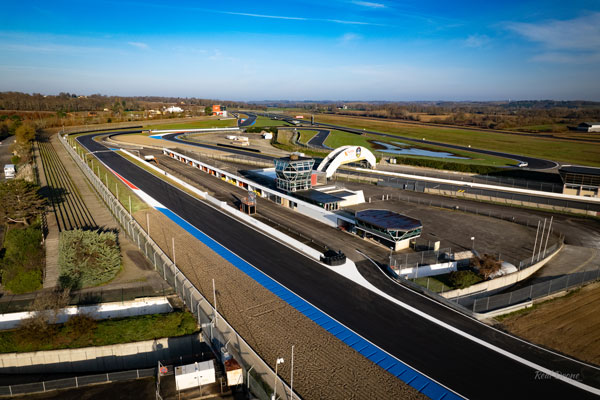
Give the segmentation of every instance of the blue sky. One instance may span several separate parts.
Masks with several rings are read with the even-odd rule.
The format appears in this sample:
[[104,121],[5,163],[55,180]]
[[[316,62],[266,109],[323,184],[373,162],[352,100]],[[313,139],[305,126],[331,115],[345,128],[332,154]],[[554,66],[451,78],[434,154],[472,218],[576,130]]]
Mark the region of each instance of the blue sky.
[[494,2],[472,1],[364,1],[342,0],[193,2],[189,1],[34,1],[4,3],[0,32],[0,92],[9,90],[53,94],[63,91],[80,94],[153,95],[249,100],[277,99],[384,100],[478,100],[531,99],[600,100],[600,1],[510,1]]

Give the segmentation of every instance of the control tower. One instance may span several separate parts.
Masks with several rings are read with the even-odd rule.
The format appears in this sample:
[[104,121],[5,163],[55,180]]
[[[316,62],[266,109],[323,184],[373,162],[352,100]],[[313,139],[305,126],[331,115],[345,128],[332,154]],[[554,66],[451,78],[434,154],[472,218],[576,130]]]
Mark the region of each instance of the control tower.
[[311,189],[312,185],[311,178],[313,167],[315,160],[311,158],[300,156],[292,153],[289,157],[284,157],[274,160],[276,176],[276,184],[277,188],[287,192],[295,192],[301,190]]

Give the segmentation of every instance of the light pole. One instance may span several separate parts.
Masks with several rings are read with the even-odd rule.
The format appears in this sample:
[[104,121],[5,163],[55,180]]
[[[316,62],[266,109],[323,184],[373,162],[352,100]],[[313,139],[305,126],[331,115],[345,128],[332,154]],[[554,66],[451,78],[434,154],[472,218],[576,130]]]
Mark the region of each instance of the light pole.
[[274,392],[273,393],[272,400],[276,400],[276,390],[278,369],[278,365],[284,363],[284,359],[282,358],[277,358],[276,362],[276,366],[274,380],[274,389],[273,387]]
[[291,352],[291,365],[290,384],[290,398],[293,400],[293,376],[294,358],[294,345],[292,345]]
[[474,242],[475,238],[473,235],[471,238],[472,244],[472,248],[473,252],[475,250],[474,247]]

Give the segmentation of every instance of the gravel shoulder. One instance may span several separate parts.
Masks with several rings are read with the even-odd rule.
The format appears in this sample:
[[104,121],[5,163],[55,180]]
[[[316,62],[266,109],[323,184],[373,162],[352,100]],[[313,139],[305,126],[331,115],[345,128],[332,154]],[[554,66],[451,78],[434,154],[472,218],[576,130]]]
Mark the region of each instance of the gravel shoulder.
[[[278,357],[291,358],[291,345],[295,345],[294,362],[294,387],[304,399],[364,399],[368,398],[387,399],[407,399],[426,398],[415,390],[360,355],[223,259],[156,210],[142,210],[133,215],[142,226],[146,226],[146,215],[148,215],[152,237],[167,254],[171,254],[172,238],[175,238],[177,263],[182,272],[208,299],[212,298],[212,279],[215,280],[218,308],[228,321],[267,362],[273,361]],[[284,379],[290,375],[290,365],[285,362],[279,370]]]

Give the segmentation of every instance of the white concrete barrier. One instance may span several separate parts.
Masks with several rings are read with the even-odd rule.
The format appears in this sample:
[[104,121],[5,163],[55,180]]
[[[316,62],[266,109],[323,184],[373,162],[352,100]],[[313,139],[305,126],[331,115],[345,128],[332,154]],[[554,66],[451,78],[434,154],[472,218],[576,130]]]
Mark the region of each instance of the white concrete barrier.
[[439,275],[449,273],[457,270],[457,261],[452,261],[454,262],[438,263],[439,264],[424,265],[417,268],[417,267],[404,268],[395,272],[400,276],[406,279],[411,279],[421,277],[425,277]]
[[[57,323],[65,323],[71,316],[79,314],[86,314],[97,320],[163,313],[168,313],[174,311],[166,297],[152,297],[150,298],[139,298],[131,301],[104,303],[95,305],[77,306],[72,306],[61,309],[58,314]],[[17,328],[21,321],[33,316],[36,312],[32,311],[30,312],[24,312],[0,314],[0,330],[4,330]]]
[[555,252],[531,266],[516,272],[493,279],[469,286],[469,287],[462,289],[457,289],[441,293],[439,294],[448,299],[451,299],[457,297],[463,297],[471,295],[480,294],[487,296],[495,292],[497,292],[515,284],[531,276],[549,261],[562,249],[564,245],[561,245]]
[[0,368],[2,373],[9,374],[36,373],[60,373],[100,371],[104,372],[109,371],[153,367],[160,360],[178,359],[179,356],[198,353],[201,351],[202,335],[196,334],[178,337],[166,338],[105,346],[88,347],[76,349],[65,349],[33,352],[0,354]]

